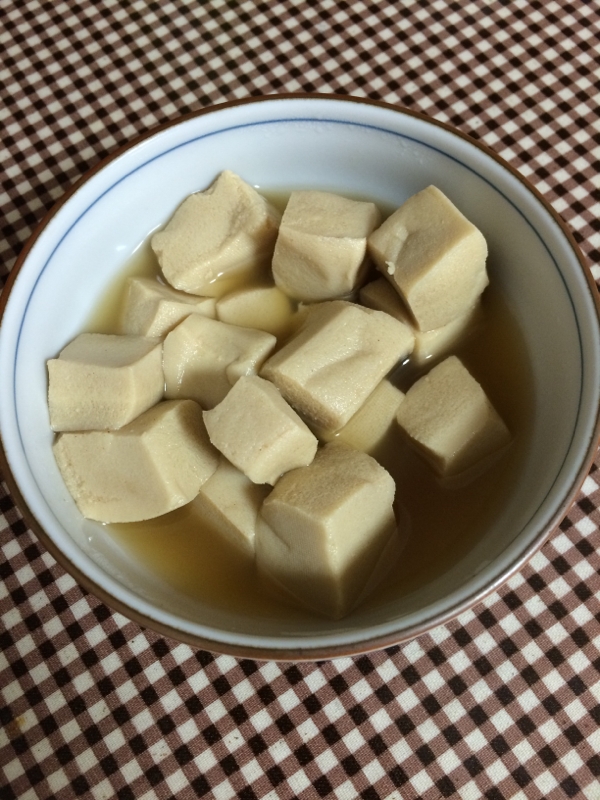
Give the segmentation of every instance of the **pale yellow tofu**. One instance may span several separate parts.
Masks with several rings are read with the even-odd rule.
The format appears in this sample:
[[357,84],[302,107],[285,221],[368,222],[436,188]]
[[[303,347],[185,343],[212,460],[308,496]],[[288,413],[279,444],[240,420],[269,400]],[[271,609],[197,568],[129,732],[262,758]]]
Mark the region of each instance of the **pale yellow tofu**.
[[259,510],[270,489],[268,485],[260,485],[253,482],[222,455],[217,470],[202,486],[197,496],[192,502],[191,508],[202,524],[207,525],[248,555],[254,555],[255,534]]
[[272,254],[281,215],[252,187],[231,171],[223,171],[207,190],[188,196],[178,208],[164,229],[153,235],[151,244],[167,281],[174,287],[183,291],[203,296],[219,296],[245,281],[263,274]]
[[202,484],[207,481],[217,468],[219,455],[209,442],[203,422],[200,407],[192,400],[161,402],[118,431],[93,431],[59,434],[53,447],[55,458],[68,490],[84,517],[103,522],[130,522],[154,518],[187,504],[196,496]]
[[274,484],[283,473],[300,466],[308,465],[313,460],[318,444],[316,437],[283,398],[273,384],[255,375],[239,379],[220,404],[211,410],[204,412],[204,419],[211,442],[225,457],[256,484]]
[[85,333],[78,336],[60,352],[59,357],[48,361],[49,384],[48,397],[51,427],[56,431],[99,430],[117,429],[128,423],[162,398],[164,383],[162,364],[162,345],[159,340],[136,336]]
[[297,334],[302,328],[306,322],[311,311],[314,310],[315,306],[311,304],[305,304],[301,302],[297,304],[297,308],[291,319],[290,336]]
[[478,299],[475,305],[443,327],[427,331],[421,331],[415,326],[411,316],[399,295],[392,285],[383,277],[369,283],[360,290],[359,298],[362,305],[386,312],[411,327],[415,336],[415,343],[411,358],[411,362],[417,365],[423,365],[429,360],[439,358],[459,343],[461,339],[471,332],[481,318],[481,303]]
[[282,218],[273,256],[272,267],[275,282],[286,294],[299,300],[312,302],[338,298],[349,295],[356,287],[363,277],[366,264],[367,238],[380,222],[381,214],[374,203],[351,200],[332,193],[317,191],[296,191],[291,194]]
[[413,348],[414,338],[411,329],[387,314],[344,301],[329,301],[314,306],[310,311],[302,328],[278,351],[265,362],[260,374],[275,383],[289,403],[321,430],[336,431],[346,424],[362,405],[377,385],[394,366],[409,355]]
[[494,408],[480,385],[456,356],[450,356],[417,381],[408,391],[398,410],[397,421],[410,440],[441,476],[451,476],[463,473],[504,448],[511,439],[509,430]]
[[120,324],[121,332],[125,334],[140,335],[151,337],[162,337],[192,313],[198,313],[211,318],[215,318],[215,299],[211,297],[200,297],[176,290],[154,279],[139,277],[130,277],[126,284]]
[[314,430],[318,437],[324,441],[335,441],[342,442],[358,450],[371,454],[383,443],[396,424],[396,417],[400,404],[404,398],[404,394],[388,380],[384,379],[377,386],[361,407],[339,431],[331,432]]
[[390,474],[372,458],[342,444],[330,443],[320,449],[311,465],[289,472],[281,478],[263,504],[257,528],[256,549],[257,567],[304,605],[320,614],[337,619],[347,614],[364,595],[367,584],[373,585],[373,575],[381,569],[381,562],[391,542],[397,539],[396,521],[392,507],[396,486]]
[[234,383],[242,376],[256,374],[277,343],[276,337],[266,332],[232,325],[198,315],[191,315],[166,336],[163,349],[163,361],[165,381],[165,398],[191,398],[200,403],[203,408],[211,408],[221,402]]
[[287,336],[293,327],[294,306],[289,297],[276,286],[256,286],[232,292],[218,299],[216,303],[216,314],[218,319],[224,322],[244,327],[260,329],[274,335],[278,338]]
[[378,268],[397,290],[410,310],[419,330],[430,330],[442,327],[464,314],[474,305],[488,283],[486,268],[487,244],[482,234],[454,205],[438,188],[430,186],[411,197],[384,222],[369,238],[369,251]]
[[394,317],[410,327],[415,331],[415,325],[410,313],[401,298],[399,294],[390,283],[389,281],[382,277],[368,283],[361,288],[359,292],[359,300],[362,305],[373,309],[382,311]]

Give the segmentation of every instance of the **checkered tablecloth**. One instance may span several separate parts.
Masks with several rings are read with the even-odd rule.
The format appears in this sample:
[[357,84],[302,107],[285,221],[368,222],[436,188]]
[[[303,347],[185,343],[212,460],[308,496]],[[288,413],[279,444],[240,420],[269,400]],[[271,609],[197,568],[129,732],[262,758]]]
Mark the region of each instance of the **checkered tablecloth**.
[[[462,798],[553,800],[600,797],[600,517],[599,458],[567,518],[529,565],[483,604],[408,644],[363,656],[316,663],[257,662],[209,653],[161,637],[113,612],[60,568],[25,524],[5,483],[0,484],[0,797],[4,800],[189,798],[391,800]],[[219,102],[256,95],[306,91],[364,96],[421,111],[485,142],[537,187],[569,224],[595,275],[600,279],[600,3],[595,0],[408,0],[368,3],[362,0],[195,1],[189,0],[0,0],[2,284],[36,223],[71,184],[109,152],[157,124]]]

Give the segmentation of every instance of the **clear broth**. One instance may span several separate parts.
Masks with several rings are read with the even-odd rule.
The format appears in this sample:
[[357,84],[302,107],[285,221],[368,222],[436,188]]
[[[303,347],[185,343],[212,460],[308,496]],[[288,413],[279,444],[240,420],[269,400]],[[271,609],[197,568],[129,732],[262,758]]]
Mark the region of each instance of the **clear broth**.
[[[483,318],[453,350],[481,384],[514,436],[506,453],[482,475],[462,488],[444,488],[422,458],[407,444],[398,428],[374,455],[395,479],[397,488],[397,516],[408,520],[406,543],[396,564],[360,608],[372,608],[419,589],[455,565],[479,540],[517,484],[531,428],[533,397],[527,352],[520,330],[494,280],[482,295]],[[193,503],[158,518],[144,522],[106,525],[106,531],[143,564],[177,590],[200,601],[203,605],[245,615],[285,621],[310,618],[312,613],[296,607],[290,598],[258,574],[251,558],[241,552],[197,516]],[[99,304],[86,329],[104,333],[119,332],[120,300],[127,277],[137,275],[160,277],[160,269],[147,241],[130,261],[119,278]],[[437,362],[431,361],[417,370],[409,362],[393,372],[392,379],[403,391]]]

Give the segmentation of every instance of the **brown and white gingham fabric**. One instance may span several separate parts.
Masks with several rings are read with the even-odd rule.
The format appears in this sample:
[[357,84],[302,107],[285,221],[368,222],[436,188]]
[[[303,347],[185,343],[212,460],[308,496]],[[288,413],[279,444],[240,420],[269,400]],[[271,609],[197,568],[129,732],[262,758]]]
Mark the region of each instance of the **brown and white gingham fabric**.
[[[0,793],[2,800],[149,799],[154,798],[408,800],[454,797],[469,800],[600,798],[600,458],[567,518],[532,562],[482,605],[411,643],[365,656],[327,662],[290,664],[241,660],[200,651],[150,632],[114,613],[65,574],[27,528],[5,484],[0,484]],[[381,0],[273,0],[258,2],[167,0],[0,0],[0,90],[2,206],[1,285],[38,219],[83,172],[133,136],[190,111],[235,98],[292,91],[331,92],[382,99],[438,118],[485,142],[531,180],[569,224],[595,275],[600,280],[600,3],[595,0]]]

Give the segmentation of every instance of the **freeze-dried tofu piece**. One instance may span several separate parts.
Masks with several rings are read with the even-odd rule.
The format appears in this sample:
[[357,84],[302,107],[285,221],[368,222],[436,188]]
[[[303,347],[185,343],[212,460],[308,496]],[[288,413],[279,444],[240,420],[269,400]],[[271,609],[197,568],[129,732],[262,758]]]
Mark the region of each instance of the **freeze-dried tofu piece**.
[[252,187],[231,171],[223,171],[208,189],[188,196],[178,208],[164,229],[154,234],[150,242],[165,277],[176,289],[203,296],[219,296],[245,281],[263,274],[272,255],[281,215]]
[[400,404],[404,398],[404,394],[385,378],[377,386],[361,407],[341,429],[335,433],[324,431],[314,430],[318,437],[325,441],[337,441],[342,442],[360,451],[372,454],[384,441],[396,423],[396,417]]
[[299,300],[312,302],[338,298],[350,294],[362,279],[366,265],[367,238],[380,222],[381,216],[375,203],[351,200],[332,193],[317,191],[296,191],[291,193],[282,218],[273,256],[272,266],[275,282],[285,293]]
[[438,188],[430,186],[411,197],[384,222],[369,238],[369,251],[378,268],[398,291],[410,310],[420,330],[430,330],[442,327],[464,314],[473,306],[488,283],[486,268],[487,246],[484,236],[453,204]]
[[397,420],[412,442],[440,475],[451,476],[463,473],[502,449],[509,443],[511,437],[507,427],[494,408],[482,388],[456,356],[450,356],[414,384],[408,391],[398,411]]
[[416,328],[411,316],[399,295],[391,284],[384,277],[369,283],[360,290],[359,297],[361,304],[387,313],[411,327],[415,336],[415,344],[411,356],[411,361],[418,365],[422,365],[427,361],[441,356],[458,343],[466,335],[471,332],[481,318],[481,303],[478,299],[475,305],[443,327],[427,331],[421,331]]
[[61,351],[58,358],[48,361],[49,384],[48,397],[51,427],[56,431],[99,430],[117,429],[128,423],[162,398],[164,385],[162,362],[162,345],[159,340],[136,336],[85,333],[79,335]]
[[192,398],[206,408],[212,408],[222,400],[233,385],[240,377],[256,373],[277,343],[276,337],[266,332],[232,325],[198,315],[191,315],[166,336],[163,349],[163,361],[165,381],[165,398]]
[[122,333],[161,338],[192,313],[198,313],[211,318],[215,318],[215,299],[211,297],[200,297],[176,290],[153,279],[141,277],[134,277],[127,279],[120,325]]
[[291,471],[281,478],[263,504],[257,528],[256,549],[257,566],[303,604],[323,615],[337,619],[347,614],[364,594],[367,585],[381,568],[382,558],[389,553],[390,546],[398,537],[393,509],[395,486],[392,476],[371,457],[338,443],[329,443],[321,449],[310,466]]
[[227,540],[249,555],[254,555],[255,533],[259,510],[270,490],[269,486],[256,484],[228,461],[225,457],[221,456],[217,470],[201,488],[197,496],[192,503],[192,508],[203,524],[207,524]]
[[287,401],[318,428],[329,431],[336,431],[348,422],[387,373],[400,361],[410,355],[414,342],[413,333],[407,326],[384,313],[344,301],[329,301],[314,306],[309,312],[302,328],[277,352],[266,361],[260,374],[275,383]]
[[318,444],[316,437],[270,382],[255,376],[239,379],[220,404],[211,410],[204,412],[204,420],[212,443],[219,450],[254,483],[261,484],[266,483],[273,484],[288,470],[307,465],[313,460]]
[[84,517],[103,522],[131,522],[154,518],[182,506],[191,501],[217,468],[219,455],[209,442],[198,404],[190,400],[161,402],[118,431],[93,431],[59,434],[53,447],[55,457],[66,486]]
[[288,335],[292,328],[293,323],[294,307],[289,297],[276,286],[256,286],[238,290],[223,296],[216,303],[217,318],[224,322],[250,328],[256,328],[272,334],[279,338]]

